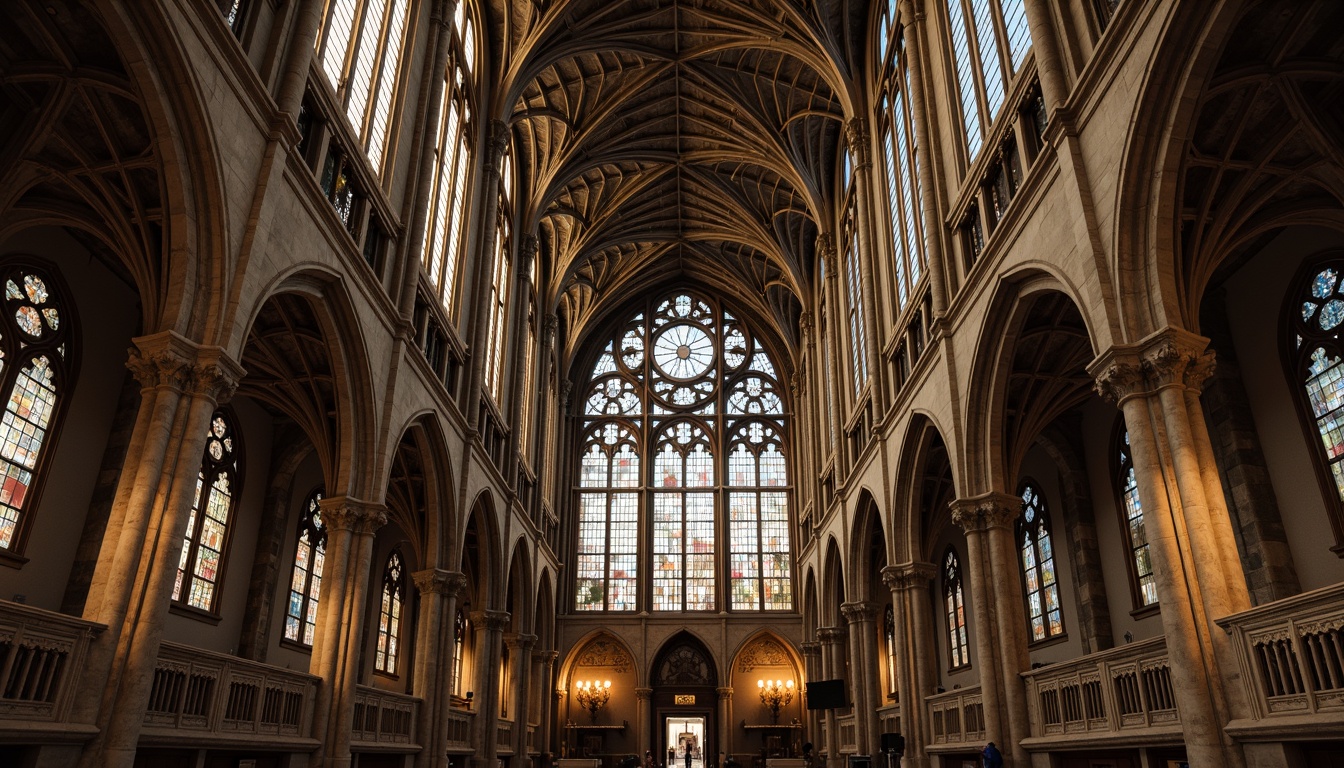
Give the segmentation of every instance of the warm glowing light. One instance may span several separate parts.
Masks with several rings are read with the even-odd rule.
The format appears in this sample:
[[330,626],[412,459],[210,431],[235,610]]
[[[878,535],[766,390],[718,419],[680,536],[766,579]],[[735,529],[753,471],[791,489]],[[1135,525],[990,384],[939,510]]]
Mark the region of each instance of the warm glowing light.
[[611,680],[601,681],[593,680],[591,681],[577,681],[576,686],[576,698],[581,706],[588,710],[593,722],[596,722],[598,711],[604,707],[609,701],[611,693]]
[[794,693],[794,683],[791,679],[786,681],[758,679],[757,683],[759,696],[762,704],[770,710],[772,722],[777,723],[781,707],[787,705],[792,701]]

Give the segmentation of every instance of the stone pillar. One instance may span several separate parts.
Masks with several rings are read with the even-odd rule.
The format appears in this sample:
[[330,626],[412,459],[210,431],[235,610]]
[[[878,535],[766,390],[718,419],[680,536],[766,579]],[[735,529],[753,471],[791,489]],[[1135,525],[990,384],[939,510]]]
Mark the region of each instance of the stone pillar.
[[483,235],[477,250],[478,269],[474,277],[470,330],[470,370],[468,387],[461,398],[462,407],[466,412],[469,432],[474,433],[479,427],[480,411],[479,402],[485,374],[485,366],[489,365],[485,352],[488,346],[488,340],[490,303],[489,299],[494,267],[494,251],[498,235],[497,219],[502,168],[510,134],[507,123],[500,120],[491,120],[487,128],[487,152],[482,183],[481,216],[478,220],[479,230]]
[[1212,370],[1213,354],[1204,352],[1208,340],[1180,329],[1166,328],[1133,345],[1115,345],[1088,366],[1102,396],[1117,403],[1124,413],[1153,567],[1173,685],[1191,765],[1243,767],[1242,748],[1223,732],[1222,724],[1248,714],[1235,654],[1229,636],[1214,624],[1215,619],[1246,609],[1250,604],[1199,399],[1200,388]]
[[[830,233],[821,233],[817,239],[817,248],[825,269],[824,290],[827,307],[827,320],[821,332],[828,335],[825,345],[828,353],[821,367],[829,366],[830,374],[829,387],[825,380],[821,381],[823,408],[821,413],[829,414],[828,424],[830,452],[835,455],[837,463],[843,460],[841,451],[841,415],[844,411],[841,390],[845,368],[840,363],[839,351],[840,341],[836,328],[843,323],[844,313],[839,291],[837,272],[839,266],[834,239]],[[819,520],[824,516],[825,510],[819,507],[816,513]],[[826,501],[822,495],[818,500],[819,505]],[[826,458],[823,454],[820,466],[824,466]],[[826,372],[821,369],[820,374],[825,378]]]
[[881,666],[876,644],[877,632],[875,621],[877,606],[870,602],[852,602],[841,605],[841,612],[848,622],[850,653],[856,668],[866,672],[854,675],[853,686],[855,697],[856,744],[859,754],[879,755],[878,735],[880,731],[877,709],[882,705],[878,671]]
[[532,649],[537,639],[536,635],[519,633],[508,638],[508,645],[514,665],[512,685],[510,714],[514,722],[513,741],[514,756],[510,768],[530,768],[531,764],[527,742],[528,718],[528,693],[530,685],[530,674],[532,666]]
[[319,501],[323,524],[327,531],[327,541],[317,623],[309,672],[323,678],[316,697],[313,732],[320,744],[311,757],[310,765],[328,768],[342,768],[351,764],[350,745],[354,699],[364,636],[375,531],[387,521],[385,506],[334,495]]
[[901,732],[907,741],[902,766],[924,768],[929,765],[926,718],[924,697],[934,692],[934,670],[939,662],[932,632],[928,588],[936,572],[936,567],[930,563],[912,562],[901,565],[885,567],[882,572],[884,584],[892,591],[894,616]]
[[637,722],[636,726],[638,755],[642,765],[645,752],[651,750],[653,746],[653,739],[651,731],[651,723],[650,702],[653,689],[648,687],[636,687],[635,691],[637,708],[636,713]]
[[559,652],[552,650],[533,653],[534,668],[531,688],[534,692],[535,718],[538,728],[537,737],[535,741],[538,752],[553,752],[551,737],[555,711],[552,705],[554,684],[554,667]]
[[81,691],[72,712],[74,721],[97,724],[100,733],[83,750],[81,766],[132,766],[156,663],[201,464],[211,416],[218,404],[230,398],[244,371],[218,347],[202,347],[171,331],[136,339],[128,366],[141,384],[141,405],[132,434],[131,441],[85,606],[84,618],[109,626],[90,648]]
[[446,713],[451,706],[450,683],[455,673],[453,665],[454,622],[457,598],[466,590],[465,574],[437,569],[430,569],[413,573],[413,579],[420,596],[412,690],[422,699],[416,731],[420,734],[421,749],[415,758],[415,768],[446,768],[447,722]]
[[1025,0],[1025,11],[1035,52],[1036,65],[1047,109],[1051,111],[1065,103],[1069,95],[1069,87],[1060,55],[1060,48],[1052,17],[1050,0]]
[[871,397],[875,405],[873,412],[880,418],[886,407],[880,351],[882,327],[879,323],[875,288],[876,278],[872,231],[873,221],[871,210],[873,198],[871,137],[865,115],[848,119],[846,126],[846,138],[855,168],[855,194],[857,246],[855,256],[859,261],[860,290],[864,304],[864,310],[861,320],[866,326],[866,348],[860,352],[868,358],[868,376]]
[[[734,718],[732,708],[732,699],[734,692],[734,688],[730,686],[717,688],[719,711],[719,751],[731,754],[734,746],[732,735],[732,725]],[[712,754],[706,753],[705,758],[706,764],[712,758]]]
[[[820,642],[816,641],[802,642],[799,647],[803,657],[805,681],[816,681],[824,679],[821,662],[822,647]],[[804,709],[806,731],[802,739],[803,743],[812,742],[815,750],[820,748],[819,739],[821,717],[816,710]],[[805,683],[800,688],[800,693],[805,696]]]
[[[822,656],[823,668],[826,679],[844,679],[848,677],[844,663],[844,646],[847,632],[841,627],[825,627],[819,629],[817,634],[822,646]],[[827,758],[827,768],[844,768],[844,760],[839,751],[839,740],[835,710],[825,710],[824,718],[825,722]]]
[[1005,746],[1008,742],[1006,708],[1000,687],[998,649],[995,639],[998,630],[994,621],[992,577],[984,521],[977,512],[975,500],[959,501],[951,503],[953,523],[964,530],[967,547],[962,583],[969,600],[974,627],[976,656],[975,664],[981,687],[985,718],[986,739]]
[[975,511],[983,524],[991,571],[990,596],[995,619],[997,645],[1003,701],[1006,707],[1008,740],[1002,751],[1011,757],[1016,766],[1030,765],[1030,758],[1022,744],[1030,735],[1026,689],[1021,673],[1031,668],[1027,647],[1025,603],[1015,538],[1015,523],[1021,513],[1022,500],[1012,494],[992,493],[975,498]]
[[474,753],[470,765],[474,768],[496,768],[497,756],[496,734],[500,709],[498,676],[501,672],[491,664],[502,657],[503,633],[511,618],[507,611],[487,610],[473,611],[469,616],[476,633],[474,648],[474,705],[476,712],[472,725],[472,738]]

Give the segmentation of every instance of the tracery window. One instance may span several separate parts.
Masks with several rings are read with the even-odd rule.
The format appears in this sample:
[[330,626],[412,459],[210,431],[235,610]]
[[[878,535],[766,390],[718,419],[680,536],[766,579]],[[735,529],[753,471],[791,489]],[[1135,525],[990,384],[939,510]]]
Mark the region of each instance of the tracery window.
[[1288,319],[1285,343],[1288,381],[1297,395],[1296,400],[1308,441],[1314,445],[1312,453],[1334,533],[1336,548],[1344,544],[1344,363],[1344,351],[1337,338],[1344,323],[1344,289],[1340,277],[1344,270],[1344,256],[1336,251],[1308,261],[1295,282],[1284,311]]
[[73,383],[74,365],[71,348],[76,335],[65,289],[47,270],[29,264],[9,262],[0,273],[4,280],[4,311],[0,321],[0,391],[7,394],[4,414],[0,424],[0,552],[19,554],[23,549],[40,485],[49,462],[48,436],[58,432],[67,392]]
[[[883,90],[878,118],[881,136],[890,228],[892,237],[898,315],[908,304],[925,271],[926,253],[923,216],[919,196],[919,160],[909,99],[909,74],[904,52],[904,42],[889,8],[883,14],[879,29],[880,50],[884,61]],[[894,40],[895,45],[888,45],[888,40]]]
[[965,602],[959,563],[955,550],[949,547],[943,559],[943,588],[944,608],[948,635],[949,659],[950,667],[954,669],[969,665],[968,635],[965,611]]
[[1045,503],[1036,484],[1029,481],[1023,484],[1020,494],[1022,501],[1022,512],[1017,524],[1017,535],[1025,592],[1027,613],[1032,641],[1039,641],[1063,635],[1064,629],[1053,549]]
[[896,630],[893,606],[889,604],[885,607],[883,627],[886,650],[886,666],[887,690],[891,693],[896,693],[898,689],[897,684]]
[[450,690],[452,695],[462,699],[465,694],[465,676],[463,668],[464,656],[464,650],[469,633],[469,623],[464,611],[459,609],[456,614],[454,626],[453,669]]
[[1117,447],[1118,481],[1121,508],[1124,516],[1131,553],[1129,560],[1132,585],[1136,606],[1141,607],[1156,605],[1158,601],[1156,586],[1144,521],[1143,507],[1139,496],[1127,430],[1121,429],[1120,441]]
[[449,54],[444,79],[442,101],[434,148],[434,176],[425,223],[424,250],[421,262],[432,288],[451,319],[455,306],[459,259],[466,228],[466,206],[469,172],[473,155],[473,123],[475,32],[472,18],[467,11],[467,2],[458,2],[452,32],[449,36]]
[[310,494],[306,500],[298,528],[298,535],[289,591],[284,632],[284,639],[307,646],[312,646],[325,556],[326,531],[322,524],[319,504],[323,495],[320,489]]
[[[776,372],[763,346],[742,321],[710,300],[690,293],[678,293],[648,303],[617,330],[593,365],[585,396],[578,488],[578,541],[575,610],[637,610],[640,579],[649,583],[649,611],[716,611],[726,586],[731,610],[788,610],[792,609],[788,479],[785,441],[786,415]],[[648,530],[652,546],[647,561],[638,556],[640,530]]]
[[208,429],[205,448],[194,500],[185,535],[172,597],[174,602],[208,612],[216,612],[217,583],[222,575],[224,557],[234,501],[240,489],[238,457],[240,445],[227,410],[219,409],[212,416]]
[[375,660],[375,670],[390,675],[397,675],[398,663],[401,654],[400,637],[402,626],[402,615],[405,592],[404,568],[401,554],[394,550],[389,556],[385,566],[383,577]]
[[1024,9],[1024,0],[946,0],[955,68],[969,156],[974,160],[982,146],[984,137],[1000,112],[1009,86],[1018,73],[1032,43]]
[[381,168],[387,147],[394,98],[400,71],[410,8],[410,0],[328,0],[316,46],[317,58],[339,100],[345,107],[347,118],[358,135],[371,164],[376,169]]
[[510,272],[512,245],[511,228],[512,170],[510,157],[506,154],[503,159],[500,183],[500,196],[495,247],[493,276],[490,296],[486,362],[486,385],[496,405],[501,405],[501,391],[503,380],[503,353],[506,346],[507,320],[510,290],[513,278]]

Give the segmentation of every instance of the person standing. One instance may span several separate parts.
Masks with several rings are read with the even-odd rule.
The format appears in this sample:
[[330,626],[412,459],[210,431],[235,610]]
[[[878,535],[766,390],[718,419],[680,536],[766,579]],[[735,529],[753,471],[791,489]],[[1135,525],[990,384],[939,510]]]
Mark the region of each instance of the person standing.
[[692,768],[692,760],[693,756],[691,744],[687,742],[685,750],[684,761],[685,768]]
[[983,768],[1003,768],[1003,758],[1000,752],[992,741],[986,745],[981,754]]

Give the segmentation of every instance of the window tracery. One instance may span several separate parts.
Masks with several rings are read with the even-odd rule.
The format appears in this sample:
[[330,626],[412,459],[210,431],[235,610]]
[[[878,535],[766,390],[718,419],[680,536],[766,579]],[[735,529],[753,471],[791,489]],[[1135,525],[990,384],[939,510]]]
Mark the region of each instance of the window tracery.
[[1029,481],[1024,483],[1020,495],[1022,502],[1022,513],[1017,523],[1020,561],[1023,572],[1027,613],[1032,641],[1039,641],[1063,635],[1064,629],[1054,555],[1045,503],[1036,485]]
[[926,260],[924,224],[919,195],[919,160],[909,99],[909,73],[904,51],[904,38],[895,23],[894,11],[886,9],[879,24],[879,46],[884,64],[883,89],[878,117],[895,269],[895,283],[898,315],[908,305],[924,273]]
[[215,612],[217,608],[217,586],[222,573],[234,501],[240,490],[238,459],[239,447],[232,419],[226,410],[216,410],[211,418],[193,505],[189,517],[172,597],[174,602],[208,612]]
[[402,626],[402,615],[405,587],[402,558],[399,552],[394,550],[389,556],[385,566],[382,586],[375,660],[375,670],[390,675],[396,675],[398,671],[398,664],[401,653],[400,637]]
[[1118,483],[1121,506],[1131,552],[1129,563],[1135,602],[1138,607],[1156,605],[1158,601],[1156,586],[1144,521],[1144,510],[1139,496],[1127,430],[1122,428],[1117,448],[1119,477]]
[[[731,610],[788,610],[792,607],[784,401],[773,362],[746,324],[707,299],[683,291],[651,303],[615,331],[593,364],[583,403],[584,426],[578,477],[578,557],[575,610],[636,610],[639,579],[647,579],[650,611],[718,610],[726,586]],[[637,555],[641,530],[648,530],[652,547],[646,562]]]
[[946,4],[959,97],[969,157],[974,160],[982,147],[984,137],[1000,112],[1009,86],[1020,70],[1032,43],[1022,0],[947,0]]
[[284,639],[307,646],[312,646],[325,556],[326,531],[322,524],[319,503],[324,495],[320,489],[310,494],[304,504],[304,510],[300,519],[286,612]]
[[949,665],[954,669],[969,665],[968,635],[965,611],[965,602],[959,563],[955,550],[949,547],[943,559],[943,585],[944,607],[949,643]]

